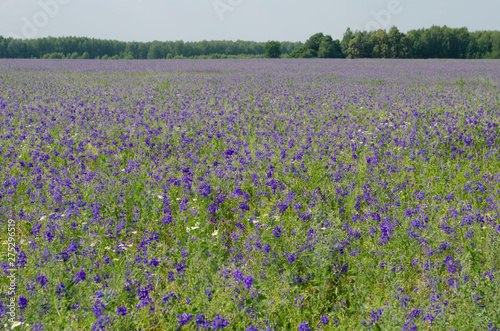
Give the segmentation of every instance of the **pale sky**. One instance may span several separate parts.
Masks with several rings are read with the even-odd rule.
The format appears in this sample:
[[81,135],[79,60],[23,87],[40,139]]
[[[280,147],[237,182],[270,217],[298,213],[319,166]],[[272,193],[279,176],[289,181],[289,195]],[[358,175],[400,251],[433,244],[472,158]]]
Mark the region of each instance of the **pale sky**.
[[0,35],[27,38],[70,36],[81,36],[124,41],[182,40],[187,41],[215,40],[290,41],[304,41],[313,34],[319,32],[332,35],[333,39],[341,39],[347,27],[363,30],[388,29],[394,25],[404,32],[417,28],[427,28],[433,25],[446,25],[450,27],[467,27],[470,31],[483,30],[500,30],[500,0],[288,0],[0,0]]

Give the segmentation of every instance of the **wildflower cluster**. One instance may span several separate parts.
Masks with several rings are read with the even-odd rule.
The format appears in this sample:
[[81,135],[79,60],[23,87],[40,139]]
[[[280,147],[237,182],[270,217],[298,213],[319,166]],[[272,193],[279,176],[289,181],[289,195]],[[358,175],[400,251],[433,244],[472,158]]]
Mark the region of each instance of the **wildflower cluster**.
[[[38,330],[137,330],[142,329],[175,330],[317,330],[374,328],[412,330],[470,329],[497,330],[499,326],[500,286],[500,219],[498,197],[500,190],[500,65],[499,61],[289,60],[278,61],[262,60],[229,61],[54,61],[0,60],[0,239],[7,242],[9,218],[15,221],[16,326],[8,321],[9,262],[5,253],[1,259],[0,325]],[[497,80],[480,80],[485,71]]]

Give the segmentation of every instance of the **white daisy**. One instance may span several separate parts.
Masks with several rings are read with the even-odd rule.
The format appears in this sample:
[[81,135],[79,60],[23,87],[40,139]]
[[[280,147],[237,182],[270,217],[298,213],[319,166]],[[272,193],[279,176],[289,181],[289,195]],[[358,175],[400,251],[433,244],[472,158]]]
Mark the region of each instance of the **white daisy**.
[[14,323],[11,327],[11,329],[13,329],[17,327],[22,325],[24,323],[22,322],[18,321]]

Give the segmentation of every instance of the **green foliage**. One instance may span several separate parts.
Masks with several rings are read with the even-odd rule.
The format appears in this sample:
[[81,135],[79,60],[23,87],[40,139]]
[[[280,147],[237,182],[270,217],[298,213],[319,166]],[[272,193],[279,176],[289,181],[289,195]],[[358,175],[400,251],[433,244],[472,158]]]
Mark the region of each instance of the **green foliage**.
[[434,26],[427,29],[412,30],[405,33],[400,32],[397,27],[393,27],[387,32],[383,30],[373,31],[353,31],[348,27],[341,41],[319,32],[313,35],[304,43],[298,42],[284,42],[270,41],[266,43],[247,41],[213,41],[187,42],[181,41],[125,42],[78,37],[44,38],[25,40],[0,37],[0,58],[93,59],[205,59],[279,57],[300,58],[440,58],[475,59],[500,57],[500,31],[483,31],[469,32],[467,28],[454,28]]
[[333,40],[331,36],[327,35],[322,38],[319,46],[318,55],[319,58],[341,58],[343,57],[339,40]]
[[389,56],[389,44],[387,34],[385,31],[380,29],[370,36],[370,41],[373,46],[372,53],[371,57],[376,58],[388,58]]
[[347,50],[349,46],[350,41],[354,38],[354,34],[350,28],[347,28],[346,32],[344,33],[343,38],[340,44],[341,44],[341,49],[343,54],[345,55],[347,54]]
[[406,34],[399,31],[397,27],[393,27],[387,32],[383,30],[373,31],[359,31],[353,32],[348,27],[341,42],[342,53],[349,58],[361,58],[365,57],[380,58],[459,58],[463,59],[496,58],[494,49],[500,51],[500,31],[469,32],[466,27],[454,29],[447,27],[432,26],[428,29],[411,30]]
[[303,52],[304,52],[304,48],[302,47],[299,48],[291,53],[289,56],[291,58],[299,58],[301,57]]
[[276,41],[268,41],[265,45],[265,57],[268,58],[280,58],[282,54],[281,46],[280,42]]
[[[0,58],[48,58],[55,53],[63,54],[63,58],[74,58],[74,53],[78,54],[80,58],[91,59],[103,58],[130,59],[157,59],[180,58],[243,58],[264,57],[266,43],[249,41],[212,41],[188,42],[178,41],[128,42],[122,42],[114,40],[104,40],[81,37],[42,38],[25,40],[0,37]],[[301,42],[282,42],[280,50],[283,54],[288,55],[303,45]]]
[[299,48],[290,55],[290,57],[295,58],[340,58],[344,57],[341,48],[341,44],[339,40],[333,40],[330,35],[323,35],[323,33],[316,33],[307,40],[303,47]]
[[301,55],[302,58],[316,58],[317,56],[317,51],[316,51],[312,49],[305,49]]
[[371,51],[370,34],[365,32],[356,31],[354,38],[350,40],[348,49],[347,50],[347,58],[365,58],[370,57]]
[[43,59],[64,59],[65,57],[63,53],[57,53],[58,52],[54,53],[46,54],[43,56]]
[[307,40],[304,46],[305,50],[309,50],[308,49],[316,53],[318,52],[320,44],[324,36],[323,33],[316,33]]

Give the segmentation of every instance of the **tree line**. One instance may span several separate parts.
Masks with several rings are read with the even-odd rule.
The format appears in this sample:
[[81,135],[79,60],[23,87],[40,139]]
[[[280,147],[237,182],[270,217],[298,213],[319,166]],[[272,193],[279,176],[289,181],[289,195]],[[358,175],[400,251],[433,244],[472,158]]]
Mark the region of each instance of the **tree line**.
[[[0,35],[0,58],[38,58],[95,59],[158,59],[181,58],[231,58],[240,57],[245,58],[264,57],[266,42],[240,41],[211,41],[189,42],[178,41],[124,42],[113,40],[105,40],[82,37],[52,37],[33,39],[21,39],[5,38]],[[288,55],[301,46],[302,42],[280,42],[283,54]]]
[[17,39],[0,37],[0,58],[20,58],[101,59],[159,59],[182,58],[259,58],[263,57],[276,58],[282,57],[299,58],[450,58],[467,59],[500,58],[500,31],[481,31],[469,32],[467,28],[455,28],[432,26],[431,28],[412,30],[405,33],[400,32],[397,27],[392,27],[388,32],[384,30],[370,31],[352,31],[349,27],[344,34],[342,40],[335,40],[329,35],[317,32],[305,42],[282,42],[274,41],[264,42],[242,41],[211,41],[189,42],[178,41],[126,42],[80,37],[53,37],[33,39]]
[[388,32],[384,30],[370,31],[352,31],[349,27],[344,34],[342,40],[332,40],[331,36],[325,36],[321,33],[317,33],[309,38],[304,45],[291,53],[289,57],[318,58],[445,58],[468,59],[500,58],[500,31],[485,31],[469,32],[467,28],[455,28],[432,26],[432,28],[412,30],[405,34],[399,31],[397,27],[392,27]]

